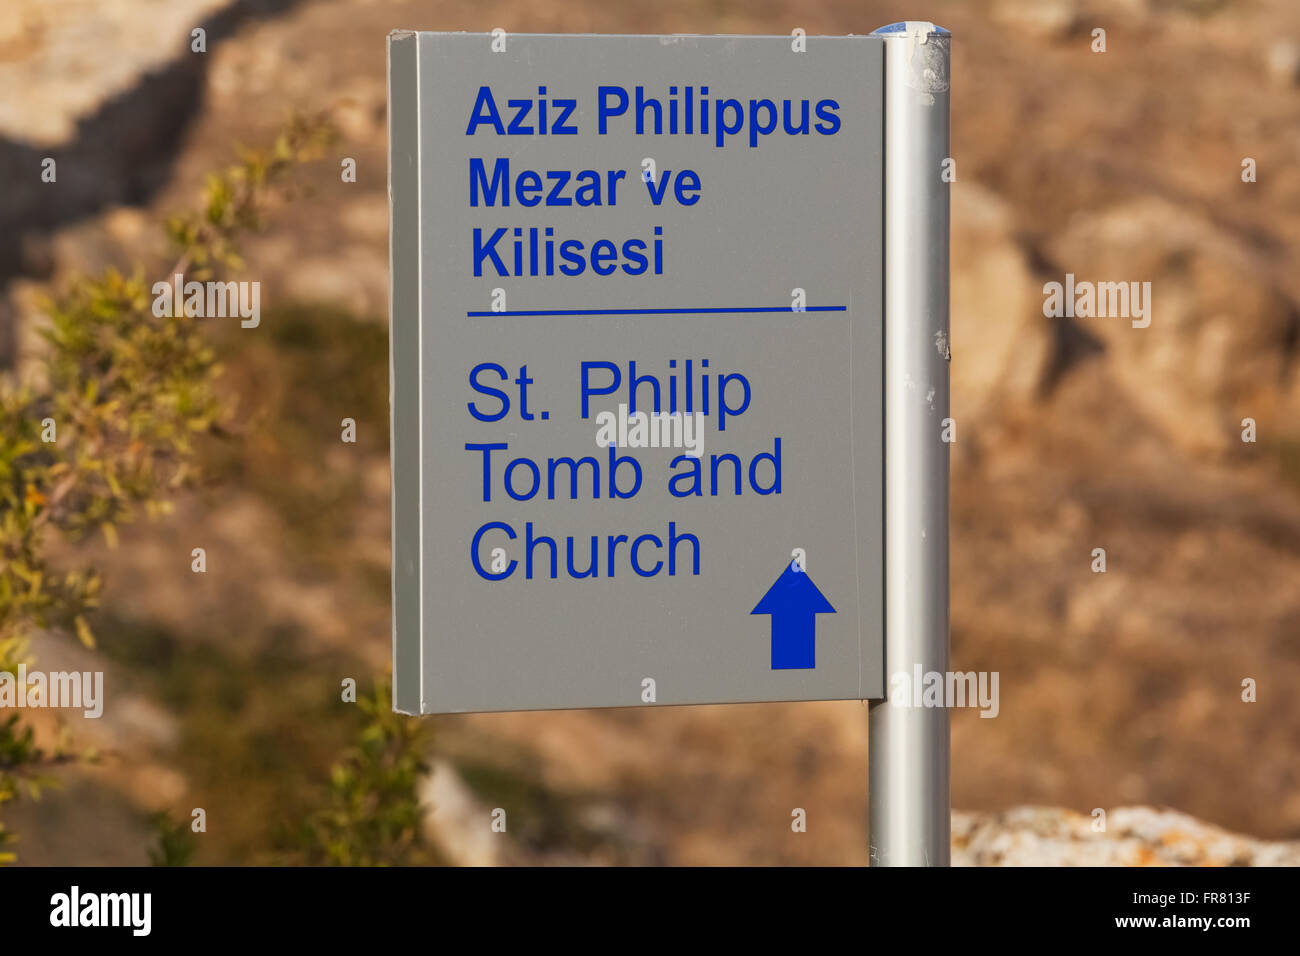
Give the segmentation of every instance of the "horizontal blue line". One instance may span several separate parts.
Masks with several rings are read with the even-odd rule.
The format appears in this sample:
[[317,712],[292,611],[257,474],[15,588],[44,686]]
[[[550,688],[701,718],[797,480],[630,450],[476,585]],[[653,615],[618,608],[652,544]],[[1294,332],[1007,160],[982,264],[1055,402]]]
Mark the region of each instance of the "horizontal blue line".
[[846,306],[809,306],[797,311],[793,307],[783,306],[778,307],[676,308],[547,310],[483,311],[466,312],[468,317],[517,316],[582,316],[639,315],[775,313],[792,313],[796,311],[811,312],[846,312]]

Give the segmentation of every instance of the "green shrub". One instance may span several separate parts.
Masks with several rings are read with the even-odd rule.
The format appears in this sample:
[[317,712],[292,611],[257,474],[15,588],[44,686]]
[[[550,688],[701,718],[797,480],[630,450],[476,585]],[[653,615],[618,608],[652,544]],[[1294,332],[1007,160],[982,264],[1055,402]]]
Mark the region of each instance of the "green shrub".
[[[24,381],[0,384],[0,670],[15,672],[21,663],[31,664],[28,640],[35,629],[54,629],[76,635],[87,647],[95,646],[89,615],[100,601],[100,578],[93,568],[58,567],[47,554],[52,534],[75,540],[97,532],[115,547],[118,527],[140,515],[167,515],[172,495],[195,479],[194,437],[215,427],[223,412],[213,383],[220,371],[196,317],[155,317],[145,270],[138,268],[129,276],[115,269],[74,281],[44,304],[49,323],[43,333],[47,348]],[[317,158],[335,134],[323,116],[293,118],[268,150],[242,152],[238,163],[208,179],[200,209],[170,218],[165,227],[178,256],[164,277],[179,273],[199,282],[242,268],[239,238],[260,227],[268,211],[293,194],[289,174],[298,163]],[[21,795],[37,796],[54,765],[72,758],[65,748],[43,751],[19,714],[0,719],[0,805]],[[0,822],[0,862],[12,861],[12,835]]]

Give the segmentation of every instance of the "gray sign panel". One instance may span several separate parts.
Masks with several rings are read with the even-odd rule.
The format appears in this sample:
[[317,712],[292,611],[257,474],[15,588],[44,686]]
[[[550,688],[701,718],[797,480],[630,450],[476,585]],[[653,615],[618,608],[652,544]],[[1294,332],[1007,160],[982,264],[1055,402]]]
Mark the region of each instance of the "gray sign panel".
[[882,312],[882,44],[878,37],[807,38],[805,51],[791,37],[513,36],[395,32],[389,39],[395,708],[416,713],[881,697],[883,693]]

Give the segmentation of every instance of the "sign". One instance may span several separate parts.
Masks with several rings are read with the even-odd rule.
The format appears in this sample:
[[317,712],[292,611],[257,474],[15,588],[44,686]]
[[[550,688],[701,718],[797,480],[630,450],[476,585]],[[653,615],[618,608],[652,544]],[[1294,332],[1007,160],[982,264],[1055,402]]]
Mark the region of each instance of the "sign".
[[407,714],[727,702],[878,698],[884,696],[882,38],[533,36],[398,32],[389,39],[395,708]]

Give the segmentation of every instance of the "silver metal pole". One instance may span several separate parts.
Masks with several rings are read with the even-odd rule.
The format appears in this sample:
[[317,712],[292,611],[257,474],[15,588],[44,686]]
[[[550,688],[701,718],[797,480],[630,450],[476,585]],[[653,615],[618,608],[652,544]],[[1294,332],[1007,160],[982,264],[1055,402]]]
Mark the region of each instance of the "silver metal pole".
[[949,188],[942,175],[949,148],[949,86],[950,34],[930,23],[907,22],[875,31],[885,39],[884,308],[885,400],[885,665],[887,694],[897,678],[907,682],[907,700],[873,702],[869,710],[870,862],[878,866],[950,864],[949,717],[946,707],[925,707],[912,693],[929,672],[937,672],[945,682],[949,664],[949,586],[948,537],[949,448],[943,432],[949,413]]

